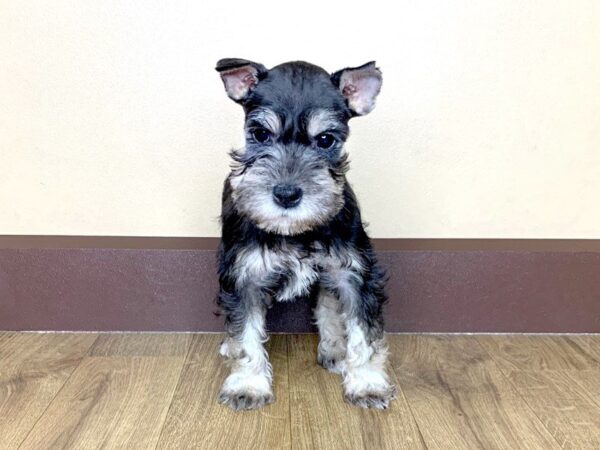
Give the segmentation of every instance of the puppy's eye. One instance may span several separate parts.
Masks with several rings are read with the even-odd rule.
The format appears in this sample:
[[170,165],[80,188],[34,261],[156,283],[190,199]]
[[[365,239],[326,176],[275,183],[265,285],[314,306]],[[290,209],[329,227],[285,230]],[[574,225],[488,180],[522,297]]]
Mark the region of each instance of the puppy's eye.
[[263,128],[257,128],[252,131],[252,135],[255,140],[259,143],[264,143],[268,142],[271,136],[271,134],[267,129]]
[[335,138],[332,134],[328,133],[323,133],[319,135],[318,135],[316,139],[316,142],[318,147],[323,149],[327,149],[331,147],[335,142]]

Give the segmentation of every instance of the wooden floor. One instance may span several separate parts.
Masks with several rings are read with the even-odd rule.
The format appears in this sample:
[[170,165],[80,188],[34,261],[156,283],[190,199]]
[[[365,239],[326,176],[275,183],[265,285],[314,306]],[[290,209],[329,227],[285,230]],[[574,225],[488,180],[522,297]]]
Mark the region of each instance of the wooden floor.
[[0,333],[0,449],[43,449],[48,448],[169,449],[192,448],[217,450],[286,448],[303,449],[389,449],[416,448],[445,449],[600,449],[600,336],[494,336],[390,335],[392,376],[398,387],[399,396],[388,411],[359,410],[344,403],[339,378],[316,366],[316,335],[272,336],[268,346],[275,373],[274,387],[278,402],[260,411],[236,413],[216,403],[217,391],[227,372],[216,352],[222,336],[202,334],[65,334]]

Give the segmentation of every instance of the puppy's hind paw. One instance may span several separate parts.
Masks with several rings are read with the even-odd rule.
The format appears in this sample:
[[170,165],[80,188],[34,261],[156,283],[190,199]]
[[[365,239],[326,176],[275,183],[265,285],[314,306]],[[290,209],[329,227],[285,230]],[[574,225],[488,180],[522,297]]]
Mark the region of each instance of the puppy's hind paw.
[[318,364],[330,372],[334,373],[338,373],[338,374],[343,372],[343,367],[342,367],[344,360],[344,356],[342,355],[338,357],[321,353],[320,351],[317,356],[317,360]]

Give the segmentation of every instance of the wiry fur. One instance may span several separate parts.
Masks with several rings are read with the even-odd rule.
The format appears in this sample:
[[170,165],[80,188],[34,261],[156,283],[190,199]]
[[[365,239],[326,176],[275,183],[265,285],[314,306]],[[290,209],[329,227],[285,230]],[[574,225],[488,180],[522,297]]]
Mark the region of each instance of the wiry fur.
[[[326,224],[343,206],[343,193],[347,163],[345,157],[334,164],[329,164],[316,154],[310,154],[300,145],[289,145],[275,144],[266,148],[261,148],[252,153],[246,150],[231,153],[235,162],[228,182],[232,188],[231,195],[238,212],[249,218],[262,230],[281,235],[295,235],[307,231],[316,226]],[[304,193],[303,199],[298,207],[283,210],[272,201],[274,185],[291,182],[301,185]]]
[[[273,301],[290,301],[316,295],[318,299],[315,316],[321,337],[317,359],[326,369],[343,374],[346,401],[362,407],[385,408],[396,393],[385,372],[386,349],[383,339],[384,272],[379,268],[369,239],[364,229],[356,198],[346,179],[348,161],[343,145],[348,135],[348,119],[365,112],[365,108],[353,111],[353,104],[341,89],[339,79],[360,79],[378,71],[373,64],[351,70],[352,77],[344,77],[343,71],[331,77],[321,68],[302,62],[287,63],[268,70],[258,63],[228,58],[217,65],[230,96],[244,107],[246,114],[246,147],[232,153],[232,172],[225,181],[222,200],[222,239],[219,251],[219,272],[220,290],[218,302],[225,315],[228,337],[221,346],[221,354],[232,362],[232,370],[221,390],[220,401],[235,409],[250,409],[262,406],[272,401],[271,370],[263,345],[265,338],[265,312]],[[274,187],[282,184],[301,189],[301,201],[292,207],[283,207],[273,199]],[[322,132],[335,136],[334,144],[327,148],[318,147],[317,140]],[[362,104],[374,105],[374,98],[363,98],[360,91],[350,89],[354,100],[360,97]],[[260,143],[255,134],[257,128],[266,130],[271,138]],[[368,88],[376,95],[380,89],[373,89],[371,80]]]
[[343,369],[343,364],[346,354],[346,348],[347,344],[345,323],[342,319],[341,303],[328,291],[324,289],[320,291],[319,296],[315,310],[315,319],[320,335],[320,339],[317,351],[317,360],[319,364],[328,370],[335,373],[342,373]]

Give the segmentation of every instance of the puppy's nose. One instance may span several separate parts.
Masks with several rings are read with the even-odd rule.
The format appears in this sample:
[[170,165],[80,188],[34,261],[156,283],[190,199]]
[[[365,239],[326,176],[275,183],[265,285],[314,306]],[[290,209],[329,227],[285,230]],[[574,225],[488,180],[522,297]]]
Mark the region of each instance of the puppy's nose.
[[278,184],[273,189],[273,196],[276,203],[285,208],[291,208],[296,206],[300,203],[303,193],[302,189],[296,186],[287,184]]

